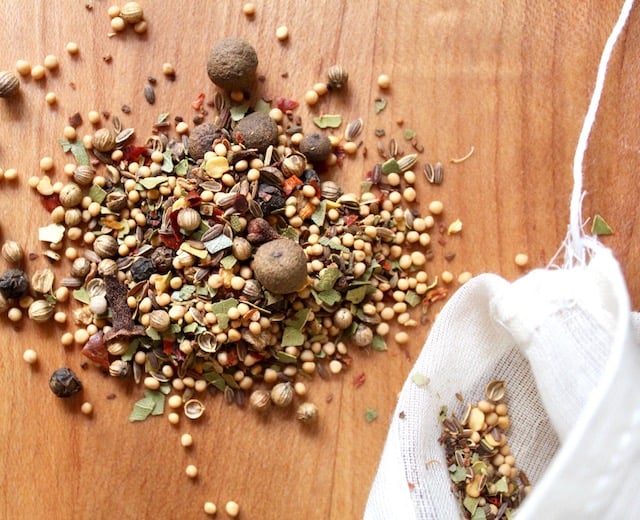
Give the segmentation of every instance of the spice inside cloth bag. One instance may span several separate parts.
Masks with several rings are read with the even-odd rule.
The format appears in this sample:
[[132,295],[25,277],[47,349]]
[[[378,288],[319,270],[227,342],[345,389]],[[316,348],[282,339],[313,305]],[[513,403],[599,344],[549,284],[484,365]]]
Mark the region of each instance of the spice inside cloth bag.
[[463,286],[443,308],[411,373],[427,376],[429,383],[420,387],[409,377],[402,390],[366,510],[364,519],[453,519],[462,517],[459,501],[453,494],[443,448],[437,440],[441,434],[440,411],[444,405],[460,417],[464,406],[454,397],[461,392],[466,402],[483,398],[485,384],[492,379],[505,379],[511,424],[507,436],[518,467],[526,473],[534,488],[517,511],[518,519],[578,519],[637,518],[640,513],[640,442],[640,318],[630,312],[628,295],[618,263],[607,248],[597,247],[588,265],[565,270],[535,270],[512,284],[493,274],[480,275]]

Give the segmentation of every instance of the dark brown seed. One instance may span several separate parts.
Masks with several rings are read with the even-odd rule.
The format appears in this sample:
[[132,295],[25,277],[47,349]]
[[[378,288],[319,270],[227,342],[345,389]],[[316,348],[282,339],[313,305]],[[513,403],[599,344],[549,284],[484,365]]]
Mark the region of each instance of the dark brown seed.
[[147,84],[144,88],[144,95],[145,99],[148,103],[152,105],[155,103],[156,99],[155,92],[152,86]]

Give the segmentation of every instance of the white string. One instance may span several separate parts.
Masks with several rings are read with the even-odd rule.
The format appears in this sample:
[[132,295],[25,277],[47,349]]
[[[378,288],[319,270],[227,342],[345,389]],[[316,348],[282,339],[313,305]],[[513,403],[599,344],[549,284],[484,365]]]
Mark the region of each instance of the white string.
[[570,203],[570,220],[568,232],[563,245],[565,254],[564,267],[569,268],[576,264],[585,264],[587,252],[592,251],[597,247],[598,241],[592,236],[585,235],[582,230],[582,202],[584,195],[582,184],[583,178],[583,162],[591,132],[595,121],[606,77],[608,64],[613,52],[615,45],[625,26],[635,0],[626,0],[623,5],[618,19],[606,41],[600,61],[593,93],[578,141],[573,163],[573,179],[574,183]]

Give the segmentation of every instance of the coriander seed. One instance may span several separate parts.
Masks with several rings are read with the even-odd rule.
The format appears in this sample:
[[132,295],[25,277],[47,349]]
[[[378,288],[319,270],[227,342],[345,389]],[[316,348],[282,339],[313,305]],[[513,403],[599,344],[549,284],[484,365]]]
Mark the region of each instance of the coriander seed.
[[5,71],[0,71],[0,98],[8,98],[15,95],[18,91],[20,87],[20,82],[16,75],[11,72]]
[[6,240],[2,247],[1,253],[3,258],[9,263],[19,265],[23,261],[24,257],[22,246],[18,242],[11,240]]
[[286,407],[290,405],[293,400],[293,396],[294,392],[291,384],[287,382],[275,384],[270,393],[270,396],[273,403],[274,404],[279,407]]

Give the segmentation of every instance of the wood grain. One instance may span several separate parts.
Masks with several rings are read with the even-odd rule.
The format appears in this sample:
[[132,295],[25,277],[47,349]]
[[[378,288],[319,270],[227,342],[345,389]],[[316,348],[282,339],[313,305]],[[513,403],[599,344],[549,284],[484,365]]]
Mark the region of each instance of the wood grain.
[[[354,189],[376,159],[375,127],[402,141],[402,129],[413,128],[426,149],[421,161],[443,161],[446,169],[445,183],[437,188],[419,180],[420,206],[435,198],[445,202],[445,221],[461,218],[465,231],[437,249],[429,271],[494,272],[513,280],[523,272],[512,261],[517,252],[529,253],[530,268],[544,267],[558,249],[566,233],[573,153],[594,81],[600,53],[623,1],[511,2],[448,0],[405,1],[257,2],[257,13],[251,20],[242,15],[242,2],[166,1],[143,2],[150,31],[143,37],[129,31],[109,39],[108,1],[32,1],[4,0],[0,8],[1,68],[12,69],[17,58],[40,64],[48,53],[60,57],[60,68],[43,82],[24,79],[20,99],[0,102],[0,168],[18,168],[19,182],[0,181],[1,238],[19,240],[29,252],[40,252],[36,229],[47,222],[47,215],[27,186],[28,177],[39,174],[39,157],[50,156],[56,160],[55,180],[63,179],[66,157],[57,143],[69,115],[94,109],[117,114],[142,137],[161,111],[192,118],[191,101],[202,91],[210,100],[216,90],[207,78],[204,64],[211,44],[224,35],[239,35],[256,45],[260,59],[259,72],[266,77],[258,92],[266,98],[283,95],[299,99],[335,63],[343,64],[351,74],[347,92],[325,98],[313,109],[299,108],[306,131],[312,129],[309,114],[341,113],[345,120],[364,117],[368,154],[347,160],[335,178]],[[1,318],[0,367],[4,397],[0,403],[0,518],[7,519],[75,518],[175,519],[204,517],[201,504],[212,499],[221,508],[228,499],[240,502],[243,519],[344,519],[361,518],[398,394],[429,329],[421,326],[406,349],[391,345],[387,353],[354,352],[354,366],[345,375],[310,383],[310,396],[320,407],[321,419],[316,429],[305,430],[284,412],[263,419],[211,397],[203,421],[171,427],[163,417],[132,425],[126,420],[142,389],[122,385],[92,369],[81,371],[79,349],[60,346],[61,326],[39,327],[26,320],[16,325]],[[634,308],[640,304],[638,181],[640,139],[637,79],[640,60],[640,11],[635,9],[613,56],[601,109],[585,161],[585,218],[599,212],[616,231],[602,240],[615,251],[626,275]],[[64,363],[81,372],[86,388],[82,399],[56,400],[46,387],[50,372]],[[151,109],[141,92],[148,76],[158,77],[157,102]],[[24,348],[38,350],[40,362],[31,368],[21,360]],[[375,84],[380,72],[392,77],[392,89],[382,94]],[[177,81],[169,83],[160,71],[166,61],[177,67]],[[291,37],[284,45],[275,39],[276,26],[287,24]],[[179,434],[188,431],[195,437],[193,449],[180,448]],[[183,474],[187,463],[197,464],[201,475],[193,482]],[[78,411],[83,398],[95,404],[94,416],[86,417]],[[67,41],[79,42],[80,55],[71,58],[63,49]],[[373,101],[382,95],[390,100],[386,109],[376,116]],[[475,153],[463,164],[450,164],[450,158],[463,156],[473,145]],[[379,418],[370,424],[363,419],[366,407],[376,408]],[[58,104],[49,108],[43,98],[48,91],[57,92]],[[365,372],[366,384],[356,389],[353,376]],[[40,257],[28,265],[33,270],[46,264]],[[131,115],[120,113],[123,103],[131,106]],[[457,253],[451,262],[444,261],[445,252]],[[80,131],[92,131],[86,121]]]

